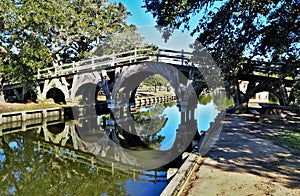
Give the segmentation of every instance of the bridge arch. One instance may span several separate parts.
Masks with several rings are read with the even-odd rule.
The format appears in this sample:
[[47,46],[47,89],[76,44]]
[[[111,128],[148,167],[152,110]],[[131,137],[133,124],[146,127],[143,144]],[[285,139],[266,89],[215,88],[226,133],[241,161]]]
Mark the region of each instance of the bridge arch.
[[113,89],[112,96],[114,100],[120,97],[120,93],[129,98],[131,98],[132,93],[136,93],[136,88],[148,77],[155,74],[159,74],[160,75],[169,81],[170,85],[174,88],[177,99],[180,101],[186,100],[188,98],[193,97],[197,99],[194,89],[188,79],[181,71],[174,67],[170,65],[165,63],[149,62],[145,62],[129,67],[121,73],[120,77],[117,79]]
[[95,72],[91,73],[84,73],[79,75],[75,75],[73,81],[70,97],[72,101],[76,102],[80,99],[86,103],[95,103],[97,100],[97,95],[100,90],[102,90],[106,98],[110,98],[110,93],[108,89],[108,84],[106,79],[101,77],[99,73],[100,72]]
[[78,88],[75,94],[75,100],[81,104],[95,103],[96,99],[97,91],[97,84],[90,82],[82,84],[81,84]]
[[[127,118],[130,114],[128,109],[129,105],[129,101],[132,94],[139,85],[143,81],[148,77],[155,74],[159,74],[166,79],[167,79],[174,90],[176,95],[179,108],[179,111],[183,112],[190,111],[189,114],[193,115],[192,114],[196,108],[198,103],[198,99],[190,80],[185,76],[176,68],[171,65],[165,63],[151,62],[145,62],[128,67],[123,71],[119,77],[115,82],[113,89],[112,95],[112,99],[115,106],[112,111],[116,121],[123,128],[127,130],[129,124],[136,125],[132,118]],[[134,129],[128,130],[129,132],[133,131],[133,135],[135,130]],[[126,123],[122,120],[126,117]]]
[[64,122],[59,122],[61,123],[53,124],[55,125],[51,124],[47,125],[46,128],[49,133],[55,134],[59,134],[63,132],[66,128],[66,123]]
[[54,87],[56,88],[52,88],[47,91],[46,95],[46,99],[52,98],[53,99],[55,103],[62,104],[66,104],[66,100],[65,95],[61,89]]
[[268,92],[274,95],[278,100],[281,105],[287,105],[289,101],[290,100],[285,100],[285,96],[287,96],[287,91],[285,86],[276,81],[277,82],[263,81],[261,82],[256,85],[253,84],[253,80],[251,83],[249,82],[248,88],[246,92],[242,92],[240,89],[240,92],[243,96],[244,103],[246,103],[248,104],[250,99],[256,95],[257,93],[264,92]]
[[[60,77],[62,78],[55,78],[51,80],[47,79],[44,84],[42,93],[40,98],[42,99],[49,98],[53,98],[56,103],[60,103],[61,102],[64,103],[65,104],[67,99],[69,98],[69,94],[68,89],[69,84],[68,83],[64,77]],[[56,94],[64,98],[58,98],[60,97],[55,98]],[[57,101],[61,101],[59,102]]]
[[34,92],[35,91],[31,89],[27,91],[24,96],[24,100],[26,103],[31,102],[36,102],[37,98],[37,94],[38,93]]

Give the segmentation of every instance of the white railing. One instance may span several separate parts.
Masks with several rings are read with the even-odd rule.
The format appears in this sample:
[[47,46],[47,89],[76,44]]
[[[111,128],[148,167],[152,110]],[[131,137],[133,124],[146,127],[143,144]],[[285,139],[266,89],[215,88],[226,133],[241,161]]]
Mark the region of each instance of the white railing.
[[157,50],[155,51],[151,49],[135,49],[133,50],[115,54],[100,56],[102,57],[91,57],[81,61],[67,64],[60,65],[42,69],[38,69],[37,79],[49,78],[59,76],[73,74],[77,73],[91,70],[123,65],[125,64],[144,61],[154,61],[180,65],[185,66],[191,66],[192,64],[190,60],[192,54],[187,52],[182,51],[164,50]]

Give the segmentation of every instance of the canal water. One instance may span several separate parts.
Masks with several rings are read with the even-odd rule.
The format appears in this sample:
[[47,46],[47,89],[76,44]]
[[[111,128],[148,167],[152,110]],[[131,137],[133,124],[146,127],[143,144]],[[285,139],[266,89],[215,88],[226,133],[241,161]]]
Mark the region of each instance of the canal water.
[[[132,154],[118,150],[119,147],[133,149],[137,146],[164,152],[169,152],[177,142],[177,133],[182,120],[180,111],[175,102],[136,109],[132,116],[136,123],[135,133],[126,134],[116,121],[111,113],[106,113],[96,116],[96,126],[90,127],[87,119],[64,120],[58,119],[53,119],[20,127],[1,129],[0,142],[0,195],[144,195],[159,195],[168,184],[167,173],[168,168],[180,166],[180,160],[176,158],[166,165],[156,168],[143,170],[133,164],[139,164],[139,159],[131,158]],[[197,122],[197,129],[198,133],[208,130],[212,122],[218,114],[219,110],[216,104],[212,100],[202,104],[198,104],[194,114]],[[112,144],[116,145],[114,149],[110,148]]]

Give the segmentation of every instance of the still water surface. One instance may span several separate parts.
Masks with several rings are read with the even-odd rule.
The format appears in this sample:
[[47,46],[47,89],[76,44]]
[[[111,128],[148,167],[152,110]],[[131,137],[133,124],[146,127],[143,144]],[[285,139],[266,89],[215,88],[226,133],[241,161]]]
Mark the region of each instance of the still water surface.
[[[118,132],[113,132],[114,129],[106,130],[101,128],[103,117],[110,118],[106,113],[97,117],[100,132],[88,131],[84,134],[80,134],[76,129],[76,121],[67,122],[55,121],[42,125],[33,125],[25,129],[2,130],[2,135],[0,135],[0,195],[144,195],[159,195],[168,183],[167,174],[167,167],[149,171],[142,171],[129,167],[124,166],[122,163],[105,161],[94,156],[96,154],[102,154],[105,146],[101,149],[94,144],[97,138],[105,134],[114,135],[120,140],[129,139]],[[132,117],[141,124],[140,132],[141,141],[156,149],[165,150],[172,148],[176,137],[176,131],[180,123],[180,113],[175,103],[166,105],[158,105],[140,109],[138,113]],[[209,128],[209,123],[216,117],[218,110],[215,104],[212,101],[205,105],[198,104],[195,114],[197,121],[198,132],[205,131]],[[143,136],[142,131],[146,129],[148,120],[158,123],[159,130],[154,130],[152,135]],[[95,134],[88,134],[91,132]]]

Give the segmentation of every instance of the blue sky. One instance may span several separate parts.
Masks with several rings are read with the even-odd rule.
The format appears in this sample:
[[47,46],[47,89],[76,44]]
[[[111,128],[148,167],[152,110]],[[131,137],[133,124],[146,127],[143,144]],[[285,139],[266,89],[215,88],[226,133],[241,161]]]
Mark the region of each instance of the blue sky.
[[[189,47],[190,44],[194,43],[195,39],[199,34],[195,34],[193,38],[189,34],[189,32],[181,32],[181,30],[176,30],[166,44],[161,37],[161,33],[158,32],[154,27],[156,24],[155,20],[150,12],[146,12],[146,9],[141,7],[144,5],[143,0],[108,0],[111,2],[120,2],[124,4],[127,8],[127,9],[131,14],[127,20],[127,23],[136,25],[139,28],[140,32],[147,42],[153,43],[158,46],[162,49],[182,50],[189,51],[193,51]],[[202,14],[200,13],[190,18],[190,23],[191,29],[195,28]],[[226,1],[220,1],[215,4],[212,9],[216,8],[221,6]]]
[[162,49],[182,50],[187,51],[192,51],[189,47],[190,44],[194,43],[195,38],[191,37],[188,33],[184,33],[177,29],[167,43],[162,38],[162,34],[157,31],[154,27],[156,24],[155,19],[153,18],[151,13],[147,12],[145,8],[141,8],[144,5],[143,0],[110,0],[110,2],[119,2],[123,3],[131,14],[127,20],[127,23],[136,25],[139,29],[140,32],[145,39],[146,42],[154,44],[158,46]]
[[[150,25],[151,26],[155,26],[156,24],[155,20],[150,12],[146,12],[146,9],[141,7],[145,5],[144,4],[143,0],[108,0],[111,2],[119,2],[123,3],[131,14],[127,20],[128,24],[133,24],[137,26],[146,26]],[[192,30],[198,23],[199,20],[203,14],[203,12],[201,12],[191,17],[189,22]],[[226,1],[216,1],[211,7],[212,11],[222,6]]]
[[151,13],[146,13],[145,14],[146,10],[145,8],[140,8],[144,5],[143,0],[109,0],[112,2],[119,2],[123,3],[131,14],[131,16],[129,16],[128,21],[127,19],[128,24],[133,24],[137,26],[155,26],[156,23],[155,22],[154,18],[153,18]]

